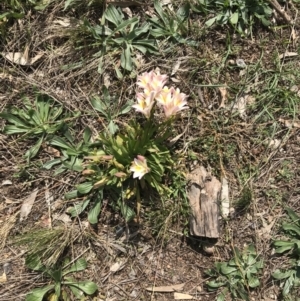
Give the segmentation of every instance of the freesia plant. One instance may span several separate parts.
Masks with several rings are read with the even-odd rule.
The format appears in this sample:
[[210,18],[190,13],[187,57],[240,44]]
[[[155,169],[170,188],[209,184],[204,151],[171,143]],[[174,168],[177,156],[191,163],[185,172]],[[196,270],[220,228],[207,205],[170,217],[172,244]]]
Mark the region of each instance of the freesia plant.
[[[78,185],[76,190],[66,196],[72,198],[86,196],[84,201],[71,211],[74,216],[80,214],[90,201],[94,200],[92,209],[89,214],[89,221],[96,224],[101,208],[101,200],[105,189],[111,190],[118,196],[116,201],[122,212],[126,212],[125,216],[127,220],[133,217],[134,211],[128,204],[128,200],[132,199],[136,200],[138,215],[144,191],[154,189],[161,195],[167,195],[171,192],[168,187],[169,177],[174,171],[175,161],[167,142],[172,134],[172,127],[177,114],[183,110],[188,109],[187,102],[187,94],[181,93],[178,88],[166,86],[168,77],[157,72],[152,71],[144,73],[137,78],[137,89],[136,102],[132,107],[137,113],[137,118],[132,120],[117,134],[101,133],[95,143],[91,146],[92,150],[85,160],[83,175],[87,178],[84,183]],[[145,120],[139,118],[138,113],[144,114]]]

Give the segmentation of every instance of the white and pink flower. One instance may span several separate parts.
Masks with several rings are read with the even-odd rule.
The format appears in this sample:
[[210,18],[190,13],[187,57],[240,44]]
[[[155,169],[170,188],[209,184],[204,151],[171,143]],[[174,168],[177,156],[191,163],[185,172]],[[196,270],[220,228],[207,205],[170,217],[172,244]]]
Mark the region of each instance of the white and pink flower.
[[150,168],[147,165],[147,161],[145,157],[140,155],[138,155],[137,158],[134,159],[130,168],[130,171],[133,172],[133,178],[139,178],[139,180],[146,174],[150,172]]
[[168,75],[162,75],[158,72],[150,71],[152,72],[146,72],[139,76],[138,75],[137,84],[144,91],[137,94],[137,104],[133,105],[136,111],[143,113],[146,117],[146,118],[150,118],[152,109],[156,102],[162,107],[167,118],[177,114],[178,112],[188,108],[187,103],[187,94],[181,93],[179,89],[175,89],[174,87],[168,88],[165,84],[168,79]]

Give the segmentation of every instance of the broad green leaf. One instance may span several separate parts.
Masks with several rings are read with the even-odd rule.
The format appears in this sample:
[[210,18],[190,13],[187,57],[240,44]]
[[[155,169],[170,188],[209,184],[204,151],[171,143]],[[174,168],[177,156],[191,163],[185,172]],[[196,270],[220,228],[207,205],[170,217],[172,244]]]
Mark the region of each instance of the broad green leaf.
[[50,143],[51,145],[59,147],[63,149],[70,150],[68,149],[73,150],[74,150],[74,147],[68,143],[62,138],[57,136],[55,136],[51,139]]
[[27,150],[25,154],[25,158],[29,159],[28,160],[28,161],[32,158],[36,156],[40,149],[44,139],[44,136],[40,137],[40,138],[35,145],[28,150]]
[[73,286],[81,290],[85,293],[89,295],[91,295],[95,293],[98,289],[97,285],[94,282],[90,281],[83,281],[77,282],[78,281],[74,282],[64,282],[64,284],[69,286]]
[[282,294],[284,296],[288,296],[291,289],[294,285],[294,281],[295,279],[293,273],[285,282],[283,287]]
[[[71,290],[73,294],[74,294],[76,298],[80,300],[83,296],[84,295],[83,291],[82,291],[76,287],[71,285],[69,286],[68,286]],[[68,277],[66,277],[65,280],[72,283],[76,282],[76,280]]]
[[[90,201],[90,199],[88,199],[83,202],[76,204],[68,210],[68,212],[72,217],[76,217],[82,213],[88,205]],[[77,193],[77,190],[76,191]]]
[[87,265],[87,263],[85,259],[83,258],[78,259],[72,266],[71,264],[71,267],[64,270],[63,271],[63,276],[64,276],[70,273],[81,271],[85,269],[86,269]]
[[288,270],[283,272],[278,269],[273,273],[272,272],[272,277],[278,280],[286,279],[286,278],[290,277],[293,272],[293,270]]
[[288,207],[284,209],[286,210],[288,215],[292,220],[294,222],[298,222],[300,221],[300,217],[290,208],[289,209]]
[[97,224],[98,220],[98,217],[101,211],[103,195],[103,191],[101,190],[99,190],[96,198],[92,208],[89,212],[88,215],[88,221],[92,224]]
[[218,17],[214,17],[210,19],[205,22],[205,25],[208,27],[210,27],[216,22],[217,18]]
[[285,231],[291,231],[295,233],[299,236],[300,236],[300,227],[299,227],[296,225],[294,224],[284,223],[283,222],[282,227]]
[[249,255],[247,259],[247,264],[250,266],[254,264],[256,262],[257,258],[253,255]]
[[58,158],[52,160],[50,160],[44,163],[42,167],[43,168],[47,169],[48,170],[52,168],[54,166],[62,162],[62,159]]
[[94,96],[91,100],[91,105],[92,103],[93,108],[101,113],[105,116],[107,117],[107,107],[104,102],[102,102],[98,96]]
[[232,267],[227,265],[222,265],[221,268],[221,273],[225,275],[232,274],[230,273],[237,272],[237,268],[236,267]]
[[239,295],[242,300],[249,301],[249,297],[247,292],[245,291],[244,287],[240,285],[236,290],[233,291],[235,292]]
[[232,14],[230,18],[230,20],[231,24],[236,25],[238,22],[239,16],[239,12],[236,12]]
[[220,287],[224,286],[226,283],[224,282],[219,282],[214,280],[212,281],[207,282],[207,286],[212,289],[214,289],[214,290],[219,288]]
[[[61,285],[60,280],[55,283],[54,291],[55,289],[55,294],[56,296],[60,296],[61,294]],[[58,276],[57,274],[56,276]]]
[[118,131],[119,127],[115,124],[113,120],[111,120],[108,125],[108,129],[111,135],[113,135]]
[[224,301],[227,293],[228,293],[228,289],[226,288],[222,290],[220,294],[217,295],[216,301]]
[[135,216],[135,213],[133,209],[128,206],[128,205],[123,202],[119,200],[118,202],[119,208],[120,206],[121,213],[124,219],[128,222],[132,220]]
[[279,241],[274,241],[273,244],[275,247],[275,252],[280,254],[285,252],[294,248],[294,242],[285,241],[281,241],[277,240]]
[[30,129],[31,128],[22,128],[18,126],[14,125],[8,125],[4,127],[4,131],[3,132],[8,135],[17,134],[25,133],[29,133]]
[[132,108],[132,103],[133,105],[132,101],[130,101],[121,108],[119,113],[117,114],[119,115],[123,114],[127,114]]
[[248,279],[248,283],[249,287],[254,288],[259,286],[260,284],[260,282],[258,278],[257,277],[253,277],[252,275],[252,277]]
[[13,12],[9,11],[11,12],[6,12],[2,14],[0,14],[0,20],[4,19],[5,18],[10,19],[8,18],[20,19],[24,17],[24,14],[23,13],[19,13]]
[[146,54],[147,50],[147,48],[143,46],[134,44],[133,47],[134,48],[140,51],[141,53]]
[[112,5],[108,5],[108,6],[103,15],[104,18],[112,23],[116,26],[118,26],[122,21],[124,17],[124,16],[116,7]]
[[92,135],[92,132],[90,128],[88,127],[86,127],[84,131],[83,138],[85,143],[89,143]]
[[130,45],[127,44],[125,49],[122,51],[121,58],[121,65],[125,70],[130,71],[133,69],[133,63],[131,55],[131,49]]
[[93,183],[91,182],[86,182],[82,183],[78,185],[77,184],[77,188],[76,186],[78,192],[82,194],[88,194],[93,188]]
[[[121,33],[122,31],[122,30],[129,26],[129,25],[133,25],[138,23],[138,18],[136,17],[134,17],[127,20],[121,22],[114,30],[115,33],[120,31]],[[124,42],[125,40],[128,41],[128,36],[124,36],[123,38]],[[125,34],[125,32],[122,33]]]
[[40,259],[37,255],[28,255],[27,257],[26,255],[25,263],[27,267],[35,271],[45,271],[45,268]]
[[79,197],[79,193],[78,190],[75,190],[71,191],[65,194],[65,199],[70,200],[70,199],[74,199]]
[[163,9],[159,1],[157,0],[155,0],[154,3],[154,7],[157,13],[163,22],[166,27],[169,23],[169,22],[168,18],[163,10]]
[[79,157],[73,156],[69,158],[71,159],[70,160],[66,160],[62,161],[62,164],[69,169],[72,170],[79,172],[81,172],[83,171],[83,167],[82,164],[83,160],[78,158]]
[[65,11],[70,5],[73,5],[71,4],[77,0],[66,0],[64,8]]
[[[9,122],[21,127],[26,128],[30,128],[27,122],[24,121],[18,117],[14,114],[6,113],[0,113],[0,117],[1,117]],[[15,111],[17,112],[15,113],[19,115],[19,111]]]
[[150,24],[148,23],[144,23],[141,27],[137,28],[131,32],[129,34],[127,38],[130,40],[133,40],[137,38],[143,34],[146,33],[148,33],[150,28]]
[[190,7],[189,3],[186,3],[186,4],[182,6],[177,10],[176,15],[181,22],[185,21],[189,16]]
[[54,289],[54,285],[52,284],[53,285],[48,285],[41,288],[37,288],[33,289],[30,293],[26,295],[25,301],[43,301],[44,295],[50,291]]

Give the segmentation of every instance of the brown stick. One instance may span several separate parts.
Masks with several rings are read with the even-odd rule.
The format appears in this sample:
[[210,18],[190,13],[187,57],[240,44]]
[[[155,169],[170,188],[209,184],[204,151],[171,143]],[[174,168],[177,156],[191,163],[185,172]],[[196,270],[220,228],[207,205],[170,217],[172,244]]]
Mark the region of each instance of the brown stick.
[[278,0],[267,0],[273,7],[278,13],[287,23],[291,25],[293,24],[293,20],[292,19],[285,11],[281,9],[281,7],[277,1]]

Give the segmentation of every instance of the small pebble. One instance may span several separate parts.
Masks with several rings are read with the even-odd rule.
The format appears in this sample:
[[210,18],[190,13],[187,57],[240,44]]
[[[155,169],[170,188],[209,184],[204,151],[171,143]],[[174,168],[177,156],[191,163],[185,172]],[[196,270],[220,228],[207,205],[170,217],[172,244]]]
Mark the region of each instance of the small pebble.
[[242,59],[237,59],[236,62],[237,66],[241,68],[246,68],[247,66],[244,60]]
[[215,250],[214,246],[208,247],[210,246],[204,246],[203,249],[207,254],[212,255],[214,252],[214,248]]

